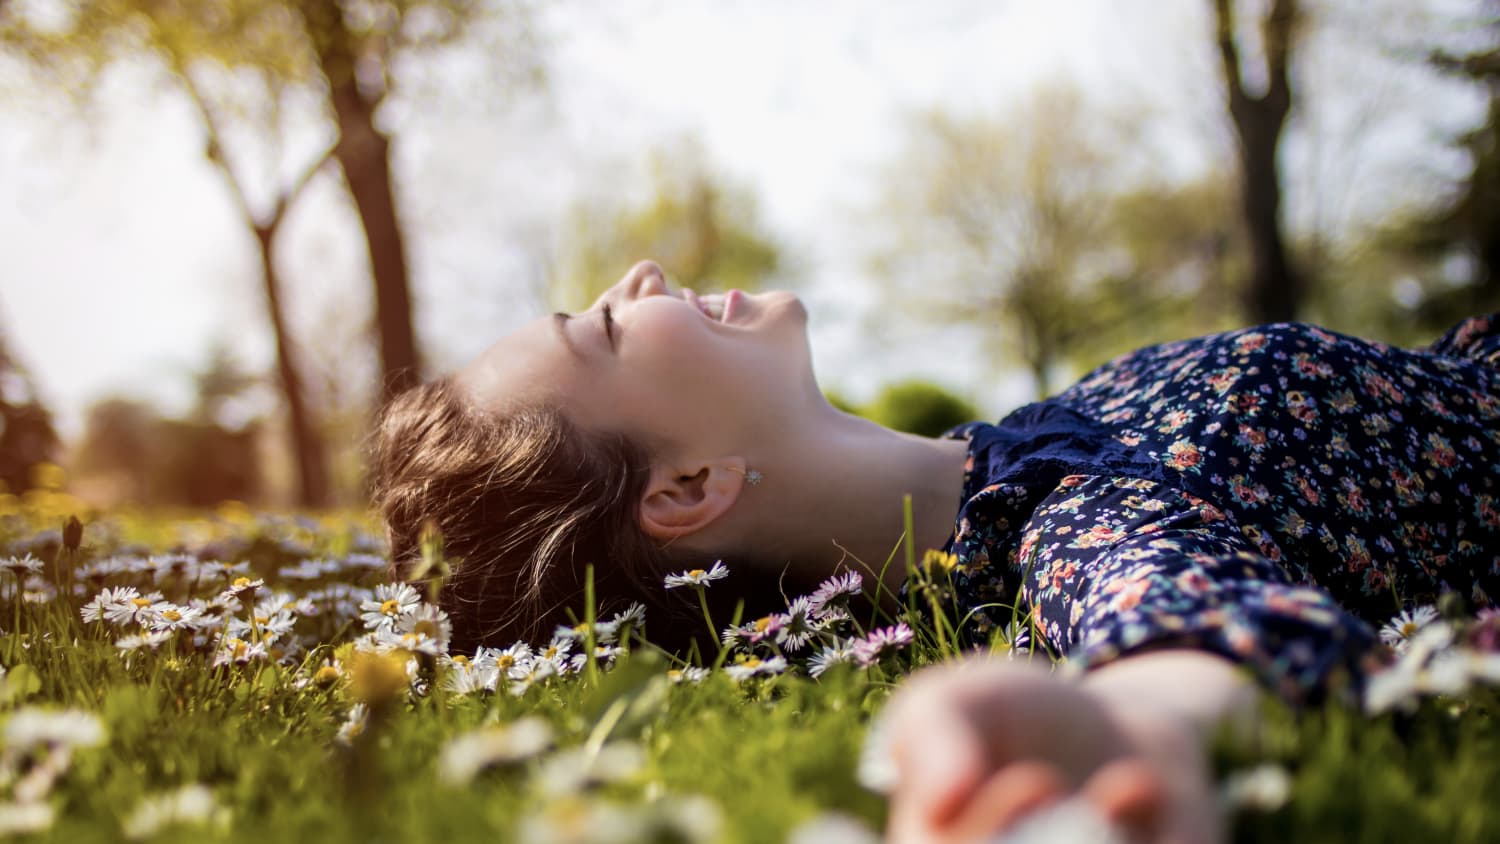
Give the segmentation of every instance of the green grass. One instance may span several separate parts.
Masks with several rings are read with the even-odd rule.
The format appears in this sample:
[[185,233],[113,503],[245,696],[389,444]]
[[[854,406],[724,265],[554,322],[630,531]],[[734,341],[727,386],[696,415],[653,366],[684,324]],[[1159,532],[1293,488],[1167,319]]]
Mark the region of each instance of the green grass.
[[[880,829],[884,800],[858,785],[855,773],[867,725],[899,682],[899,668],[938,661],[951,631],[921,630],[903,662],[869,670],[840,668],[817,680],[786,674],[736,684],[720,670],[699,684],[667,682],[668,661],[638,643],[610,670],[549,678],[518,697],[507,693],[454,695],[428,674],[426,694],[375,698],[368,726],[347,745],[335,739],[354,702],[349,678],[354,660],[345,644],[363,632],[358,618],[301,617],[293,630],[308,646],[285,665],[266,660],[212,667],[212,651],[192,648],[183,634],[155,649],[123,654],[114,644],[124,630],[81,620],[78,608],[98,591],[95,581],[69,596],[66,583],[84,564],[116,556],[200,551],[230,563],[243,560],[272,588],[304,593],[339,579],[370,587],[382,579],[373,569],[308,581],[275,580],[275,572],[307,558],[341,559],[368,544],[356,521],[327,520],[316,525],[245,517],[105,520],[88,525],[82,550],[70,553],[28,513],[0,517],[0,560],[27,548],[47,565],[40,579],[64,585],[52,601],[17,601],[10,571],[0,605],[1,721],[29,708],[74,709],[97,715],[105,730],[103,744],[78,748],[40,802],[53,807],[55,822],[38,839],[79,842],[120,840],[127,821],[148,798],[188,784],[204,785],[221,813],[217,822],[168,826],[148,836],[152,841],[421,841],[596,840],[588,826],[613,806],[643,824],[640,840],[669,840],[668,827],[685,823],[680,840],[695,840],[692,824],[676,815],[714,815],[712,841],[781,842],[798,825],[831,810]],[[1485,689],[1465,697],[1429,699],[1417,712],[1369,719],[1343,709],[1320,710],[1297,717],[1272,709],[1265,742],[1255,750],[1220,746],[1216,763],[1224,774],[1270,759],[1290,772],[1293,798],[1281,808],[1235,815],[1234,841],[1500,841],[1500,737],[1493,720],[1495,696]],[[528,715],[550,724],[554,749],[485,771],[468,784],[447,784],[437,775],[439,760],[450,740],[486,725],[507,724]],[[621,745],[639,748],[640,766],[580,792],[547,790],[572,748],[608,756]],[[19,755],[13,741],[0,754],[0,803],[12,804],[45,751]],[[214,594],[228,579],[193,588],[168,577],[158,585],[172,601]],[[320,665],[338,657],[340,675],[325,685],[312,681]],[[107,584],[150,583],[150,574],[115,574]],[[521,837],[535,823],[556,837]]]

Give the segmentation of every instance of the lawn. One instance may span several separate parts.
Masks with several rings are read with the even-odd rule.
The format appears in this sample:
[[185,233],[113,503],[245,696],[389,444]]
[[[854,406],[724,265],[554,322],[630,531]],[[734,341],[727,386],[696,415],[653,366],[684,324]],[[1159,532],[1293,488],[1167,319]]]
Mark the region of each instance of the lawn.
[[[789,607],[789,618],[746,622],[735,646],[690,666],[649,647],[651,618],[585,618],[573,637],[451,658],[444,649],[444,619],[417,594],[387,584],[379,541],[358,517],[277,517],[229,507],[212,514],[94,516],[78,531],[63,528],[66,513],[45,498],[11,505],[0,518],[0,663],[0,833],[76,843],[127,839],[265,841],[625,841],[824,842],[873,840],[885,810],[861,751],[869,724],[907,670],[948,656],[946,631],[900,627],[893,620],[850,617],[835,641],[806,605]],[[1254,749],[1221,743],[1215,754],[1237,841],[1500,841],[1500,737],[1493,720],[1497,621],[1464,619],[1445,606],[1448,617],[1427,621],[1373,704],[1379,715],[1338,707],[1296,714],[1268,707],[1266,740]],[[685,576],[675,590],[690,601],[698,588],[732,588],[733,571],[720,583],[711,568]],[[812,609],[835,616],[846,582],[813,595]]]

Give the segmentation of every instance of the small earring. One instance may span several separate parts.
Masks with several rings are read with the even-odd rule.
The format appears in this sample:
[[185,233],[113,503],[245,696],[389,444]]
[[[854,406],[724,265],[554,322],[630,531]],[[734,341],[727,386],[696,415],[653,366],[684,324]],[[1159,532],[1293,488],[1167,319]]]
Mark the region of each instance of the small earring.
[[744,476],[747,483],[752,486],[760,485],[764,477],[760,471],[752,469],[748,470],[741,469],[737,467],[731,466],[726,468],[740,473]]

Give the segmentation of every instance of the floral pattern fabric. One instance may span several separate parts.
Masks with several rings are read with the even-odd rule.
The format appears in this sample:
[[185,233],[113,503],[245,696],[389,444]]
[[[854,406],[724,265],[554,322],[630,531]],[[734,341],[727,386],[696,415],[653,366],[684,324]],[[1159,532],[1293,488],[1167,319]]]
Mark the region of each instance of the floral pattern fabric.
[[949,433],[971,441],[963,495],[949,551],[957,558],[952,575],[962,632],[969,644],[986,644],[995,629],[1023,617],[1043,643],[1085,669],[1152,646],[1197,647],[1248,666],[1265,685],[1290,700],[1307,700],[1359,686],[1376,640],[1372,627],[1405,607],[1457,591],[1473,610],[1500,596],[1500,314],[1466,320],[1427,348],[1410,351],[1297,323],[1269,325],[1150,347],[1110,361],[1055,397],[1019,409],[997,424],[971,423]]

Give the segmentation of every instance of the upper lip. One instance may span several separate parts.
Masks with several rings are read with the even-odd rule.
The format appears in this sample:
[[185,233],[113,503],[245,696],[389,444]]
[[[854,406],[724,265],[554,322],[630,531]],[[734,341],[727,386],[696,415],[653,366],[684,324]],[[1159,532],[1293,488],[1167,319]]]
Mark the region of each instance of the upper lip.
[[681,292],[683,298],[696,308],[701,313],[712,322],[723,322],[723,317],[728,314],[726,309],[727,302],[721,299],[718,304],[721,313],[717,318],[709,312],[707,303],[694,291],[689,288],[683,288]]

